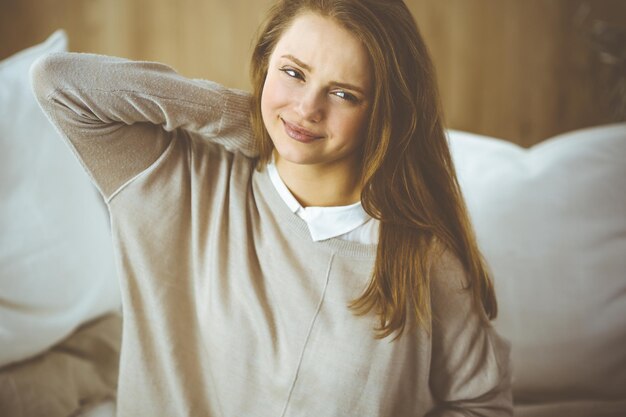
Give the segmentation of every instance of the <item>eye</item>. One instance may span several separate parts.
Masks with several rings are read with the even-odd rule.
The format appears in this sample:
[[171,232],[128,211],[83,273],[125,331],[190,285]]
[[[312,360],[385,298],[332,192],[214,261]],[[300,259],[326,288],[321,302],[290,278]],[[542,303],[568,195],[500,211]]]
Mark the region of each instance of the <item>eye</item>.
[[280,72],[281,71],[289,76],[289,77],[301,80],[304,80],[304,75],[303,77],[302,73],[295,69],[288,67],[283,67],[285,68],[280,68]]
[[340,91],[333,92],[334,95],[342,99],[351,103],[355,103],[359,101],[358,100],[356,96],[345,91],[340,90]]

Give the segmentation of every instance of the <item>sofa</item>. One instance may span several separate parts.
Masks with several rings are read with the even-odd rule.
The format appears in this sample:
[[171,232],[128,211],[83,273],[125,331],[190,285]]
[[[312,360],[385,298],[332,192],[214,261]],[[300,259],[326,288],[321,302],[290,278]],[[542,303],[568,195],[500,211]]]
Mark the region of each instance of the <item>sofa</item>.
[[106,207],[75,157],[71,154],[34,99],[29,80],[29,67],[34,60],[45,53],[67,49],[67,37],[63,31],[57,31],[44,42],[0,61],[0,417],[42,416],[69,416],[115,398],[121,336],[120,296]]
[[556,136],[528,149],[501,140],[452,130],[449,137],[458,176],[481,249],[492,270],[500,311],[494,325],[512,344],[513,388],[516,416],[540,417],[583,417],[626,416],[626,162],[626,123],[584,129]]
[[[493,326],[512,343],[513,387],[516,415],[528,417],[626,417],[626,122],[564,133],[527,149],[503,140],[450,129],[449,140],[460,183],[481,248],[493,274],[500,313]],[[122,323],[119,288],[106,208],[85,172],[38,107],[29,84],[29,65],[42,54],[67,49],[67,35],[60,29],[43,42],[0,61],[0,317],[0,417],[61,416],[103,417],[114,415]]]

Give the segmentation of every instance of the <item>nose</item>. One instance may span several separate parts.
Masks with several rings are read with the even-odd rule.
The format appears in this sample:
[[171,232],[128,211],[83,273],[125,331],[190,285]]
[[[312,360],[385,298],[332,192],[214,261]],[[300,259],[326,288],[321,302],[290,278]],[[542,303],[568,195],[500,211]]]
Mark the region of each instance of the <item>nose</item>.
[[296,99],[296,111],[302,119],[312,123],[318,123],[324,118],[324,95],[318,91],[312,88],[308,88],[301,91],[301,92]]

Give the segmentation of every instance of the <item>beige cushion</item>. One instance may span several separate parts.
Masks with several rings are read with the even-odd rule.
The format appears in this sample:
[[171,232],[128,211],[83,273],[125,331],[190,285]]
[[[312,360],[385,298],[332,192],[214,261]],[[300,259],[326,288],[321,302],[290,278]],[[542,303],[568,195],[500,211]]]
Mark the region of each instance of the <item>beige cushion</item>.
[[88,409],[106,400],[115,398],[117,384],[121,335],[121,317],[116,314],[110,314],[80,327],[75,333],[48,351],[30,359],[0,368],[0,416],[23,417],[66,417]]

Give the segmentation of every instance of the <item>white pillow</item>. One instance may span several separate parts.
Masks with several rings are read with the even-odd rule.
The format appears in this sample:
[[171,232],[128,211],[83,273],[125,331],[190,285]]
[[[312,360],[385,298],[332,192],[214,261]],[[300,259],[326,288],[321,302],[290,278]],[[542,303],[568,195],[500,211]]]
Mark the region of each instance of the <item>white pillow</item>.
[[[512,342],[515,400],[521,404],[570,404],[554,408],[547,415],[616,415],[602,409],[626,411],[626,123],[574,131],[558,136],[527,149],[496,139],[455,131],[449,133],[451,147],[459,178],[481,248],[493,271],[500,311],[495,324],[499,331]],[[574,401],[592,408],[571,407]],[[580,408],[581,414],[570,412]]]
[[46,349],[67,336],[81,323],[110,311],[119,309],[120,297],[105,206],[80,165],[40,109],[30,86],[29,67],[38,57],[47,53],[67,50],[66,34],[59,30],[50,36],[45,42],[22,51],[0,62],[0,366],[32,356]]

